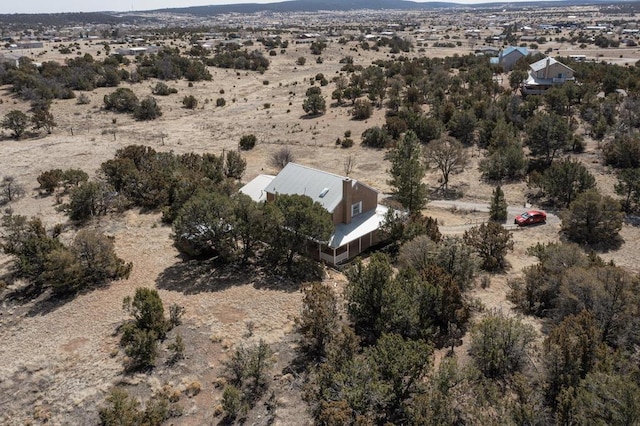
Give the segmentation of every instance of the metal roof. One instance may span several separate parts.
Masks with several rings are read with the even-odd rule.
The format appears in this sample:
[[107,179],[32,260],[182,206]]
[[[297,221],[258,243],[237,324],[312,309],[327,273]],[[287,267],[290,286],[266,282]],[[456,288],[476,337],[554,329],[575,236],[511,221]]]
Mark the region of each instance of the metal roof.
[[269,183],[276,177],[272,175],[260,174],[241,188],[240,187],[240,192],[245,194],[249,196],[254,201],[259,202],[266,201],[266,193],[264,190]]
[[566,65],[550,57],[546,57],[530,65],[530,68],[534,71],[539,71],[543,69],[547,66],[547,62],[549,66],[553,65],[557,63],[570,70],[573,71],[573,69],[572,69]]
[[[354,217],[349,225],[342,223],[337,225],[328,245],[332,248],[337,248],[345,245],[380,228],[381,224],[384,223],[385,217],[389,208],[385,206],[378,204],[375,210],[371,210]],[[396,212],[396,216],[402,213]]]
[[[288,163],[266,187],[264,191],[274,194],[282,194],[291,195],[296,194],[309,196],[314,202],[318,202],[331,214],[342,200],[342,184],[343,180],[348,178],[304,166],[294,163]],[[354,185],[356,181],[351,179],[351,184]]]
[[528,49],[524,47],[519,47],[509,46],[502,51],[501,56],[502,57],[503,57],[515,51],[517,51],[523,55],[523,56],[527,56],[529,53]]

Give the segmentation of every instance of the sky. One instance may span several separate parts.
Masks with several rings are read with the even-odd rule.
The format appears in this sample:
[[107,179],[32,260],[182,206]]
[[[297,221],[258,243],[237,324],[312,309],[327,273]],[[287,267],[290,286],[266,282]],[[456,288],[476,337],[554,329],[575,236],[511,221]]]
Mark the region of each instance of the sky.
[[[0,6],[0,14],[27,13],[49,13],[72,12],[117,11],[146,10],[177,7],[182,7],[221,4],[244,3],[270,3],[274,0],[110,0],[106,1],[102,0],[24,0],[20,1],[10,0],[2,0]],[[444,0],[463,4],[484,3],[491,2],[495,0]]]

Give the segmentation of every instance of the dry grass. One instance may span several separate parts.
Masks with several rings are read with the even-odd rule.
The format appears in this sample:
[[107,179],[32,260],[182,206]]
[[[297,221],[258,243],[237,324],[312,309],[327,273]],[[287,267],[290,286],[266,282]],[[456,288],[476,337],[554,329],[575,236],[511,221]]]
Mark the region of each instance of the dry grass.
[[[169,228],[160,224],[159,215],[130,211],[118,216],[104,218],[91,225],[115,237],[118,255],[135,265],[131,277],[57,305],[42,299],[23,304],[5,300],[0,310],[0,340],[3,344],[0,379],[0,424],[21,424],[49,420],[52,424],[73,423],[95,423],[97,409],[111,385],[122,382],[142,395],[141,387],[160,388],[165,382],[192,396],[181,400],[186,412],[175,424],[195,424],[212,423],[222,390],[214,386],[227,351],[240,342],[253,342],[261,338],[277,347],[275,374],[279,374],[293,354],[295,343],[289,334],[301,304],[301,293],[283,282],[264,283],[241,272],[235,276],[221,276],[212,271],[183,264],[171,243]],[[269,157],[279,146],[290,146],[298,162],[342,175],[344,159],[351,154],[357,159],[352,177],[389,192],[385,152],[363,148],[358,144],[360,134],[368,127],[384,124],[384,110],[377,110],[367,121],[352,121],[347,107],[329,108],[325,115],[309,119],[303,117],[302,104],[309,79],[321,71],[329,80],[340,70],[339,58],[352,54],[356,63],[367,67],[375,57],[385,57],[385,53],[349,51],[347,47],[332,43],[323,56],[324,64],[316,64],[307,46],[291,46],[285,55],[273,56],[271,68],[263,75],[212,68],[213,81],[195,83],[190,89],[185,81],[168,82],[179,94],[158,98],[164,114],[154,122],[138,122],[125,115],[118,115],[101,110],[103,96],[114,89],[98,89],[88,94],[92,103],[79,106],[75,100],[56,100],[51,107],[58,125],[51,136],[14,141],[6,137],[0,142],[1,174],[14,176],[27,187],[27,196],[11,205],[15,213],[41,217],[48,226],[67,221],[56,209],[54,198],[38,195],[36,177],[47,169],[78,167],[92,174],[120,148],[132,144],[146,144],[158,150],[200,153],[236,149],[242,134],[253,133],[259,138],[257,148],[245,153],[248,163],[245,181],[261,173],[276,173],[269,165]],[[126,317],[120,302],[139,286],[158,287],[166,307],[174,302],[187,308],[181,333],[185,339],[187,357],[174,371],[161,366],[153,375],[123,376],[122,355],[116,351],[118,338],[113,333]],[[545,226],[515,232],[515,251],[507,257],[512,267],[506,275],[493,277],[489,289],[475,289],[472,294],[487,308],[512,309],[506,298],[506,279],[534,261],[524,253],[533,242],[556,241],[558,226]],[[297,386],[289,377],[277,377],[273,384],[279,391],[279,421],[283,424],[309,424]],[[474,156],[466,171],[452,177],[452,184],[463,190],[467,201],[488,202],[493,187],[480,181],[477,166],[480,157]],[[638,229],[625,226],[622,235],[626,241],[621,250],[603,255],[637,271]],[[461,215],[445,209],[429,209],[425,211],[450,226],[478,216],[472,212]],[[4,86],[1,96],[0,117],[12,109],[28,110],[28,104],[14,98]],[[525,184],[519,183],[503,186],[509,204],[523,204]],[[610,192],[613,180],[597,163],[590,163],[601,187]],[[334,142],[349,129],[357,145],[349,149],[338,148]],[[140,98],[150,94],[154,81],[129,86]],[[325,282],[341,292],[344,276],[331,271]],[[196,111],[182,108],[182,97],[193,94],[200,102]],[[439,175],[430,171],[427,182],[435,187]],[[307,66],[295,66],[296,57],[307,56]],[[224,97],[228,103],[222,108],[214,106],[217,97]],[[0,266],[6,272],[9,259],[1,255]],[[455,53],[427,48],[426,54]],[[321,90],[328,98],[333,88],[332,83]],[[468,48],[455,49],[456,53],[466,53]],[[199,393],[194,391],[196,381],[201,385]],[[464,346],[456,351],[464,357]],[[252,334],[246,331],[251,322]]]

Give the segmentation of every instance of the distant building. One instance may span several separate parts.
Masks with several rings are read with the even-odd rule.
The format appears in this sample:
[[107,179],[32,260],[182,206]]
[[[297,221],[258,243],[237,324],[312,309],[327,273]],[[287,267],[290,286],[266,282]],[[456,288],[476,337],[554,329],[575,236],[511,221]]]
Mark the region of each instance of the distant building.
[[530,53],[528,49],[524,47],[516,47],[510,46],[500,51],[497,57],[493,58],[490,60],[492,64],[497,64],[501,65],[504,71],[511,71],[514,67],[517,61],[522,58],[528,56]]
[[574,70],[562,63],[550,57],[546,57],[530,65],[530,69],[528,78],[523,84],[521,90],[524,95],[535,94],[543,94],[549,89],[555,86],[563,84],[568,81],[574,81]]
[[16,48],[21,49],[22,49],[43,48],[44,44],[40,41],[28,41],[24,42],[20,42],[16,43]]
[[3,53],[5,54],[0,54],[0,63],[8,63],[14,65],[15,67],[19,67],[19,62],[20,58],[24,55],[20,55],[11,53]]
[[136,56],[142,54],[150,53],[154,53],[159,50],[159,46],[148,46],[146,47],[134,47],[118,48],[115,53],[125,56]]
[[522,42],[536,42],[538,39],[538,37],[534,35],[524,35],[526,36],[521,36],[519,40]]

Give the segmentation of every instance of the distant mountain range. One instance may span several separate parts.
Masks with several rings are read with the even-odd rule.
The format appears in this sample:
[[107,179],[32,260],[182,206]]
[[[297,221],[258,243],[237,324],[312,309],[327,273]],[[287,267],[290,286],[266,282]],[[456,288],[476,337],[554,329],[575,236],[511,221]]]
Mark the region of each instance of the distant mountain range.
[[473,8],[477,9],[541,7],[568,6],[592,4],[613,4],[638,2],[634,0],[613,1],[609,0],[576,0],[511,2],[507,1],[476,4],[471,5],[452,2],[419,2],[404,0],[289,0],[280,2],[264,4],[253,3],[218,5],[160,9],[155,11],[206,16],[227,13],[283,12],[315,12],[323,10],[349,11],[362,9],[377,10],[385,9],[396,10],[427,10],[451,8]]

